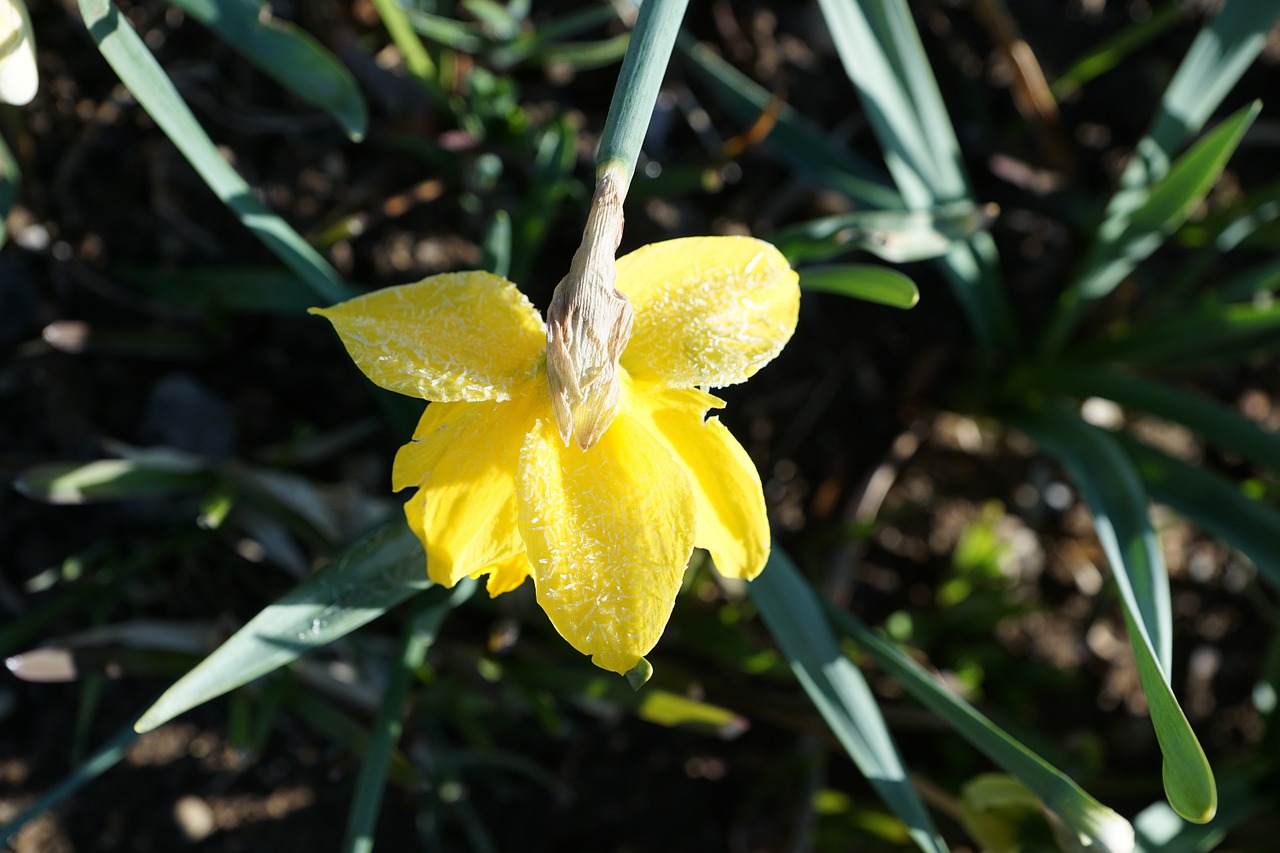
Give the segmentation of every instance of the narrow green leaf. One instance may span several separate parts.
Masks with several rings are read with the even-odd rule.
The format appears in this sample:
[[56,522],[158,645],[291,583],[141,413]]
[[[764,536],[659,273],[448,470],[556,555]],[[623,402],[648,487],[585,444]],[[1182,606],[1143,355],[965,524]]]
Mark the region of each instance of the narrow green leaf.
[[851,639],[910,694],[940,717],[999,767],[1017,778],[1072,829],[1099,846],[1091,849],[1118,851],[1130,850],[1133,844],[1133,829],[1121,816],[1096,801],[1068,776],[1014,738],[937,680],[897,645],[885,639],[853,616],[833,606],[826,608],[839,631]]
[[504,210],[494,211],[493,217],[482,241],[482,255],[481,268],[505,278],[510,276],[512,249],[512,227],[510,215]]
[[1260,296],[1273,295],[1280,287],[1280,258],[1273,258],[1235,275],[1213,287],[1214,293],[1225,302],[1252,301]]
[[1135,329],[1126,334],[1076,348],[1070,355],[1084,360],[1148,365],[1151,370],[1192,364],[1201,365],[1236,362],[1254,353],[1273,351],[1280,347],[1280,303],[1258,307],[1251,304],[1223,305],[1212,301],[1168,319]]
[[1270,781],[1274,776],[1273,763],[1264,759],[1236,766],[1225,771],[1221,780],[1222,807],[1216,818],[1206,826],[1186,822],[1164,803],[1156,803],[1140,812],[1134,820],[1138,853],[1208,853],[1219,848],[1220,843],[1231,830],[1253,815],[1274,815],[1276,808],[1276,795]]
[[788,106],[774,104],[774,95],[751,80],[704,45],[682,36],[679,40],[680,49],[694,62],[693,69],[708,86],[714,99],[744,125],[753,123],[770,110],[776,110],[776,120],[763,144],[795,172],[809,176],[815,185],[833,189],[862,204],[879,209],[904,209],[903,201],[880,170],[828,139],[822,130]]
[[21,179],[20,173],[16,159],[0,135],[0,248],[4,247],[7,237],[5,222],[7,215],[16,199]]
[[[617,17],[617,10],[610,4],[605,3],[572,12],[554,20],[545,22],[516,35],[512,40],[490,54],[490,61],[497,70],[507,70],[526,60],[546,60],[546,50],[554,50],[560,42],[614,21]],[[624,35],[622,46],[623,51],[629,35]],[[618,58],[623,54],[619,51]]]
[[838,294],[903,309],[913,308],[919,299],[918,289],[912,280],[903,274],[885,267],[870,265],[834,265],[828,266],[803,268],[800,272],[800,286],[804,289]]
[[271,18],[269,9],[257,0],[168,0],[173,4],[211,30],[228,45],[297,97],[328,112],[352,141],[360,141],[366,133],[367,117],[365,103],[352,75],[340,61],[308,33],[287,22]]
[[945,851],[947,847],[909,781],[897,749],[865,679],[840,648],[824,614],[818,596],[781,549],[774,546],[764,572],[748,586],[751,596],[801,685],[859,769],[893,811],[908,826],[912,838],[922,850]]
[[1156,9],[1146,18],[1130,24],[1088,50],[1057,77],[1050,87],[1054,98],[1060,102],[1084,85],[1110,71],[1135,52],[1167,31],[1177,23],[1183,12],[1179,6],[1171,5]]
[[[429,13],[414,7],[402,8],[405,16],[416,32],[431,42],[467,54],[477,54],[483,51],[490,43],[477,26],[446,17]],[[381,3],[397,3],[399,0],[377,0]]]
[[132,93],[222,202],[287,266],[311,286],[318,297],[328,303],[338,302],[355,295],[326,261],[281,218],[267,209],[256,197],[249,186],[226,161],[198,123],[161,67],[111,0],[79,0],[80,11],[91,36],[106,59]]
[[[1112,201],[1107,215],[1137,208],[1143,201],[1142,190],[1164,177],[1175,152],[1198,133],[1264,47],[1268,31],[1280,15],[1280,0],[1228,0],[1213,19],[1198,34],[1166,90],[1150,127],[1138,144],[1121,180],[1122,190]],[[1138,189],[1138,195],[1129,198],[1124,190]]]
[[34,801],[5,824],[0,826],[0,845],[6,845],[15,839],[24,825],[78,792],[81,788],[119,763],[123,758],[128,748],[139,736],[131,727],[125,727],[114,735],[87,760],[79,765],[57,785]]
[[391,757],[401,736],[403,705],[414,673],[423,663],[427,649],[433,643],[444,620],[452,610],[470,598],[477,585],[473,579],[465,578],[444,599],[420,595],[401,636],[398,658],[393,667],[365,748],[342,846],[343,853],[370,853],[373,848],[373,836]]
[[560,207],[574,185],[572,175],[577,162],[578,134],[577,127],[564,116],[558,116],[543,130],[537,141],[532,179],[515,216],[512,239],[512,257],[510,278],[515,281],[527,281]]
[[1061,348],[1089,305],[1106,296],[1142,261],[1162,245],[1168,235],[1178,228],[1218,179],[1227,162],[1260,110],[1260,102],[1255,102],[1228,118],[1180,157],[1165,177],[1147,191],[1143,201],[1121,211],[1113,211],[1100,227],[1096,240],[1078,273],[1061,297],[1059,307],[1045,336],[1043,352],[1054,352]]
[[373,5],[397,48],[400,52],[410,73],[430,91],[436,91],[436,66],[418,36],[404,8],[400,5],[399,0],[373,0]]
[[203,311],[256,312],[279,314],[300,314],[315,305],[316,297],[311,288],[293,273],[277,267],[186,268],[169,270],[123,267],[112,270],[115,274],[149,294],[167,303]]
[[[890,172],[909,209],[922,210],[974,199],[964,173],[957,139],[906,0],[819,0],[838,52],[884,155]],[[979,232],[966,243],[956,243],[940,261],[980,348],[991,359],[995,349],[1016,347],[1017,335],[1010,306],[1000,280],[995,246],[989,235]]]
[[991,225],[992,215],[968,202],[959,202],[929,211],[863,211],[820,218],[782,228],[770,239],[793,264],[803,261],[821,261],[855,250],[868,251],[891,263],[902,263],[939,258],[946,255],[955,243],[964,241]]
[[970,199],[970,192],[960,166],[959,146],[907,5],[899,0],[818,0],[846,72],[861,97],[863,109],[885,153],[888,168],[910,209],[927,209],[942,203]]
[[1261,109],[1261,103],[1256,101],[1225,120],[1178,159],[1165,177],[1152,188],[1145,203],[1131,214],[1122,242],[1135,241],[1150,233],[1168,234],[1183,223],[1193,208],[1217,181],[1223,169]]
[[1096,396],[1111,400],[1124,407],[1180,423],[1203,436],[1208,442],[1280,473],[1280,436],[1221,404],[1142,377],[1092,366],[1058,363],[1035,373],[1034,385],[1044,390],[1054,390],[1081,397]]
[[1211,820],[1217,808],[1217,795],[1212,770],[1170,687],[1169,676],[1172,660],[1172,619],[1167,573],[1157,538],[1147,511],[1147,498],[1136,470],[1116,441],[1106,433],[1083,422],[1078,415],[1063,406],[1052,405],[1035,412],[1024,412],[1008,417],[1009,423],[1026,433],[1068,470],[1093,515],[1095,527],[1120,591],[1125,619],[1156,736],[1164,757],[1163,776],[1166,794],[1172,807],[1186,819],[1201,823]]
[[102,459],[83,463],[52,463],[33,467],[23,472],[14,483],[15,488],[27,497],[53,504],[68,505],[164,496],[197,491],[211,483],[210,474],[200,466],[181,462],[168,465],[155,461],[147,462],[124,459]]
[[138,732],[149,731],[184,712],[289,663],[307,651],[325,645],[357,629],[409,597],[430,587],[421,545],[400,518],[379,527],[338,554],[332,561],[275,603],[267,607],[171,688],[137,721]]
[[1152,498],[1173,508],[1209,534],[1221,539],[1249,558],[1272,584],[1280,588],[1280,514],[1275,508],[1249,497],[1235,484],[1214,472],[1188,464],[1127,435],[1116,435],[1117,439],[1129,455]]

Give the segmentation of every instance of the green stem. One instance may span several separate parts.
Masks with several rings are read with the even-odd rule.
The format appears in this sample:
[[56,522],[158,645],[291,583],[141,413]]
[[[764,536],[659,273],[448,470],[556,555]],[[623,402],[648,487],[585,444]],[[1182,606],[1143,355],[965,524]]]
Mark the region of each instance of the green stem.
[[620,168],[625,175],[624,188],[630,183],[682,19],[689,0],[646,0],[639,10],[637,20],[625,54],[603,132],[597,157],[597,174],[609,168]]

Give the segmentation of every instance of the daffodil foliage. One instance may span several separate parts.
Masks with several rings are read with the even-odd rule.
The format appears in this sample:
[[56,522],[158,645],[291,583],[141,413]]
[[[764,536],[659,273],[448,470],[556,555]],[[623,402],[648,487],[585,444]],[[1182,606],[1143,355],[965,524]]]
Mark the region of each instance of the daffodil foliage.
[[650,245],[618,260],[616,286],[631,302],[635,316],[633,335],[620,360],[621,399],[617,414],[599,441],[586,450],[562,440],[553,418],[546,374],[544,321],[513,283],[487,272],[450,273],[364,295],[327,309],[312,309],[331,321],[358,367],[381,387],[430,400],[412,440],[395,457],[393,488],[418,487],[405,506],[408,523],[424,544],[430,578],[445,586],[485,574],[491,596],[511,591],[531,576],[539,603],[563,638],[599,666],[622,674],[634,668],[659,639],[668,619],[693,547],[706,548],[722,575],[750,580],[763,569],[769,550],[768,526],[759,475],[742,447],[710,411],[724,403],[702,389],[743,382],[777,355],[793,333],[800,299],[796,275],[776,248],[753,238],[685,238]]

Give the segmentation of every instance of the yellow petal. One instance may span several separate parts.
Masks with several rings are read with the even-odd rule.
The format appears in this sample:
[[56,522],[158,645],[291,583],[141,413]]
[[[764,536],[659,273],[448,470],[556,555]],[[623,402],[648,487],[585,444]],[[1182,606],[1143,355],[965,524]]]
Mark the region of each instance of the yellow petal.
[[667,623],[693,545],[695,508],[692,490],[683,471],[661,438],[622,410],[597,444],[585,452],[575,445],[565,448],[550,417],[539,421],[529,434],[521,453],[519,477],[520,530],[528,551],[539,602],[560,634],[598,666],[620,673],[628,672],[655,645]]
[[0,0],[0,101],[18,105],[25,105],[33,99],[37,91],[38,81],[32,26],[24,3],[20,0]]
[[[533,407],[539,402],[550,411],[545,392],[527,394],[506,403],[432,404],[422,419],[432,427],[423,437],[400,449],[393,474],[396,485],[419,485],[419,490],[406,504],[406,518],[426,549],[428,574],[434,582],[450,587],[463,577],[499,571],[503,574],[498,584],[505,589],[517,587],[510,564],[518,558],[527,565],[519,532],[516,493],[516,472],[522,444],[533,423]],[[442,412],[433,417],[433,408]]]
[[545,344],[545,325],[525,296],[511,283],[497,275],[476,271],[433,276],[416,283],[382,289],[327,308],[309,310],[330,320],[356,365],[376,384],[396,392],[440,402],[511,399],[534,379]]
[[769,555],[770,533],[761,482],[754,464],[742,446],[717,418],[702,419],[708,408],[721,408],[724,402],[702,391],[670,389],[651,383],[636,383],[629,388],[628,398],[636,414],[651,418],[655,428],[666,440],[684,467],[693,486],[697,515],[695,545],[709,551],[717,569],[723,576],[751,580],[761,572]]
[[491,598],[512,591],[520,586],[530,575],[530,566],[524,550],[505,561],[490,567],[482,573],[488,574],[486,589]]
[[617,265],[617,287],[631,300],[635,315],[633,337],[620,362],[634,378],[656,378],[674,387],[708,386],[719,387],[744,381],[779,354],[795,329],[799,300],[798,277],[778,250],[768,243],[748,237],[693,237],[652,244],[620,258]]

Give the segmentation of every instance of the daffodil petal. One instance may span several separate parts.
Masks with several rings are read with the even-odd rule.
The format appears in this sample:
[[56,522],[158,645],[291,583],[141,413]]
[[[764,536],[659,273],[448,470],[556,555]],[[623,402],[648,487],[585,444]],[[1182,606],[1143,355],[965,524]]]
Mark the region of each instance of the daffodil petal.
[[530,566],[524,550],[505,561],[490,567],[482,572],[488,575],[486,590],[491,598],[512,591],[520,586],[530,575]]
[[330,320],[356,365],[376,384],[393,391],[438,402],[509,400],[534,380],[545,344],[545,325],[526,297],[510,281],[490,273],[476,271],[433,276],[419,282],[382,289],[327,308],[309,310]]
[[[547,407],[546,396],[531,393],[506,403],[432,404],[422,419],[433,427],[421,438],[400,449],[394,468],[395,483],[420,487],[406,504],[406,518],[426,549],[428,576],[437,583],[450,587],[462,578],[501,570],[503,577],[497,584],[505,589],[517,586],[510,564],[527,563],[518,527],[518,507],[516,499],[516,475],[522,444],[533,423],[532,410],[539,398]],[[439,407],[443,412],[430,419],[432,409]]]
[[635,410],[651,419],[655,429],[664,437],[685,469],[693,488],[697,514],[695,545],[709,551],[717,569],[723,576],[751,580],[763,570],[769,554],[770,534],[761,482],[754,464],[742,446],[716,417],[703,420],[707,409],[723,407],[723,402],[711,395],[695,389],[672,389],[651,384],[631,386],[628,398]]
[[580,652],[591,656],[597,666],[620,673],[628,672],[655,645],[668,621],[693,544],[695,513],[693,491],[681,465],[675,461],[662,438],[649,431],[641,421],[622,410],[597,444],[584,452],[575,445],[565,447],[551,418],[539,420],[527,437],[521,455],[518,482],[521,533],[526,546],[540,604],[559,633]]
[[23,0],[0,0],[0,101],[16,105],[25,105],[34,98],[38,85],[38,78],[32,26]]
[[674,387],[708,386],[720,387],[744,381],[779,354],[795,330],[799,301],[798,277],[778,250],[766,242],[746,237],[690,237],[649,245],[618,259],[616,287],[630,298],[635,315],[633,336],[620,361],[635,379],[656,378]]

